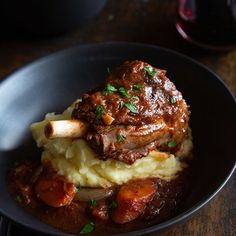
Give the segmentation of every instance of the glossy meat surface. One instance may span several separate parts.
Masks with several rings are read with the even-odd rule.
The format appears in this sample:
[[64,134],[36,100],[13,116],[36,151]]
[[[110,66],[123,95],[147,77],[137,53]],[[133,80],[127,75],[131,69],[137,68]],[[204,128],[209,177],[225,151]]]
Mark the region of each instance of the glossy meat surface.
[[185,137],[187,131],[189,116],[188,108],[181,94],[176,88],[174,84],[166,77],[166,71],[155,68],[148,64],[140,61],[133,61],[131,62],[126,62],[111,73],[108,77],[105,84],[99,88],[83,95],[81,102],[77,103],[72,115],[73,118],[82,120],[90,124],[90,129],[86,136],[92,147],[99,155],[100,159],[114,158],[129,164],[134,163],[136,159],[140,158],[148,154],[150,150],[157,148],[164,150],[170,151],[169,142],[174,142],[176,147]]

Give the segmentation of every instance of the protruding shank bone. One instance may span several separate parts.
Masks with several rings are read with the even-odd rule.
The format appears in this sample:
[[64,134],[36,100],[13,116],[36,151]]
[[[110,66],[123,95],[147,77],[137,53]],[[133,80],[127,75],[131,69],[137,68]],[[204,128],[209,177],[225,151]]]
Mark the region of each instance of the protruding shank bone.
[[85,123],[79,120],[60,120],[56,121],[49,121],[47,125],[45,127],[45,136],[50,139],[59,138],[78,138],[84,136],[87,131],[88,127],[89,126]]

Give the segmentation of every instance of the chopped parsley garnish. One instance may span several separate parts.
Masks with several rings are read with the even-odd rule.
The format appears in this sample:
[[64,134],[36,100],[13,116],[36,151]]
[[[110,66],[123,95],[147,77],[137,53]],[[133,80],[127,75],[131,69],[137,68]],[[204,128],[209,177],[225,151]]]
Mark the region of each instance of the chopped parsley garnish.
[[107,71],[110,75],[111,72],[109,67],[107,67]]
[[173,140],[171,141],[169,141],[167,145],[168,145],[169,148],[174,148],[176,146],[176,142]]
[[101,93],[103,96],[106,96],[110,93],[104,89]]
[[118,205],[116,201],[113,200],[111,203],[110,207],[113,209],[117,208]]
[[91,200],[90,202],[90,206],[91,208],[95,208],[97,205],[97,201],[95,200]]
[[82,229],[79,234],[87,234],[93,232],[95,228],[95,224],[93,222],[89,222],[91,223],[86,224]]
[[115,87],[109,84],[107,84],[106,88],[101,92],[103,96],[107,96],[108,94],[116,92],[117,90]]
[[149,67],[144,67],[144,70],[152,77],[154,77],[156,75],[156,71]]
[[79,189],[75,186],[74,187],[74,192],[76,192],[77,193]]
[[124,142],[126,138],[122,135],[118,135],[120,136],[117,136],[117,141],[120,142]]
[[20,195],[16,195],[15,200],[19,203],[23,202],[22,201],[21,196]]
[[130,111],[134,113],[138,113],[137,109],[136,108],[133,104],[133,101],[128,102],[130,103],[124,103],[124,104]]
[[118,91],[117,90],[115,87],[109,84],[107,84],[107,91],[114,92]]
[[127,92],[124,87],[120,87],[119,90],[120,94],[125,97],[130,98],[130,96]]
[[174,97],[170,97],[169,101],[173,104],[176,103],[176,99]]
[[137,96],[133,96],[133,100],[134,99],[138,101],[140,101],[140,98]]
[[104,113],[104,107],[101,105],[97,106],[97,107],[95,112],[97,116],[96,117],[97,119],[101,119]]
[[138,92],[140,92],[140,90],[143,86],[144,85],[135,84],[137,85],[133,85],[133,91]]

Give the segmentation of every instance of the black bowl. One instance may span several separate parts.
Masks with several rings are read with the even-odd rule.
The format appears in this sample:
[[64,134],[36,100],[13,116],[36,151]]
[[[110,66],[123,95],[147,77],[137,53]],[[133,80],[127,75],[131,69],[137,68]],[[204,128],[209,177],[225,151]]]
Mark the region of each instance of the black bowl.
[[195,176],[192,187],[177,216],[165,222],[122,235],[141,235],[158,231],[166,228],[189,217],[212,199],[225,184],[235,169],[236,150],[234,146],[236,129],[235,123],[236,117],[236,104],[234,98],[221,80],[204,66],[193,60],[181,54],[165,49],[153,46],[124,43],[107,43],[94,45],[86,45],[63,51],[41,59],[15,72],[2,82],[0,88],[0,178],[0,212],[15,222],[28,228],[55,235],[68,235],[53,228],[41,222],[24,211],[8,194],[5,179],[6,173],[15,161],[30,156],[35,159],[39,159],[40,155],[31,137],[29,129],[30,124],[43,118],[45,113],[51,111],[61,112],[85,91],[99,84],[107,74],[107,67],[113,68],[127,60],[139,59],[147,62],[157,67],[168,70],[168,76],[176,85],[179,90],[183,93],[184,97],[191,108],[191,124],[196,152]]
[[48,0],[44,1],[38,0],[20,0],[22,1],[14,0],[10,0],[1,2],[1,9],[0,11],[2,19],[2,25],[9,30],[13,31],[16,30],[20,33],[24,33],[24,32],[36,34],[45,35],[63,33],[67,31],[71,30],[77,26],[83,24],[89,19],[97,15],[105,5],[106,0]]

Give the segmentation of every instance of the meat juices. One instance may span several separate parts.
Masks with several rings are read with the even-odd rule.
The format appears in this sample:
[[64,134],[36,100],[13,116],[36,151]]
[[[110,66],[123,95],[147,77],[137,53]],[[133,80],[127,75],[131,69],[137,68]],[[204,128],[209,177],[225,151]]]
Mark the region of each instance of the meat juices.
[[[58,179],[63,180],[62,176],[56,176],[54,170],[46,168],[35,180],[36,167],[29,161],[20,162],[10,170],[7,177],[8,188],[11,195],[21,206],[44,222],[54,227],[69,233],[77,234],[88,222],[92,222],[96,225],[96,229],[90,235],[105,235],[123,233],[140,229],[153,225],[168,219],[176,214],[177,208],[186,190],[189,179],[189,173],[185,171],[181,172],[179,176],[171,181],[168,181],[157,178],[153,179],[135,180],[121,186],[115,186],[117,194],[106,199],[97,201],[95,206],[91,206],[91,201],[87,202],[82,202],[74,199],[69,205],[58,207],[51,207],[45,204],[39,199],[35,190],[38,181],[47,176],[51,179]],[[61,196],[55,195],[53,190],[54,200],[56,203]]]
[[[105,84],[101,87],[83,95],[81,101],[77,103],[72,115],[73,118],[82,120],[89,124],[90,128],[85,138],[101,159],[113,158],[128,164],[133,164],[136,160],[145,156],[152,150],[158,148],[164,151],[174,150],[167,144],[172,141],[177,147],[187,135],[189,116],[187,105],[181,94],[176,88],[174,84],[165,76],[166,71],[155,68],[146,63],[139,61],[133,61],[131,62],[126,62],[111,73],[108,77]],[[102,115],[98,117],[98,109],[102,110]],[[108,123],[106,117],[110,118]],[[121,142],[118,137],[122,137]]]

